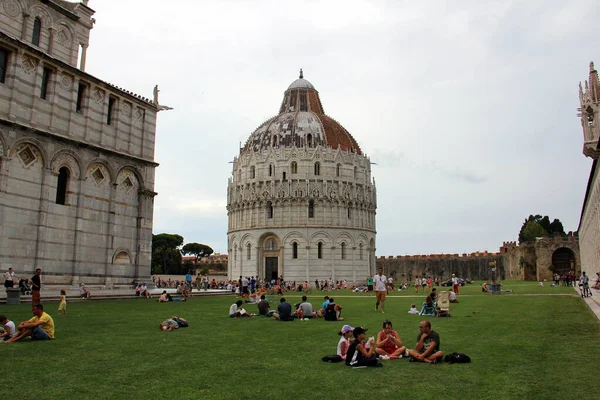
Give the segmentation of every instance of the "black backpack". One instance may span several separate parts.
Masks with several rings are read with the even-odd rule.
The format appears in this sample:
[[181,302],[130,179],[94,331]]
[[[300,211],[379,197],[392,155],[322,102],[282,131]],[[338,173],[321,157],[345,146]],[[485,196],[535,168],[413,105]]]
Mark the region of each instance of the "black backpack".
[[326,356],[322,358],[322,361],[330,363],[334,363],[341,362],[343,361],[340,355],[332,355],[330,356]]
[[467,355],[463,353],[460,353],[454,352],[450,354],[445,356],[445,362],[452,364],[453,363],[469,363],[471,362],[471,358]]

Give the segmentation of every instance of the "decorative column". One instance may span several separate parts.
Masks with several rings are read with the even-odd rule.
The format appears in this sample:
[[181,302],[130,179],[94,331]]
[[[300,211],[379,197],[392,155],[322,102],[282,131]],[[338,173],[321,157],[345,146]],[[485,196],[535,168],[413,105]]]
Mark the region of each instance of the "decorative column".
[[23,12],[22,29],[21,36],[21,40],[24,41],[26,40],[27,29],[28,27],[28,22],[30,14]]
[[77,275],[79,257],[82,247],[80,242],[80,233],[84,230],[82,226],[83,222],[83,209],[84,211],[83,203],[84,201],[83,184],[86,178],[85,171],[81,171],[80,175],[80,179],[77,180],[78,188],[77,207],[76,212],[75,229],[73,242],[72,259],[73,257],[72,266],[72,284],[74,288],[78,286],[79,278]]
[[135,246],[137,251],[135,259],[135,277],[139,279],[146,279],[150,277],[151,273],[152,232],[153,216],[153,206],[154,198],[158,193],[148,189],[143,189],[138,192],[138,212],[136,238]]
[[81,71],[85,71],[86,59],[88,44],[81,44],[82,52],[81,59],[80,63],[79,68]]
[[53,55],[54,36],[55,29],[52,27],[50,27],[49,30],[49,35],[48,50],[48,54]]

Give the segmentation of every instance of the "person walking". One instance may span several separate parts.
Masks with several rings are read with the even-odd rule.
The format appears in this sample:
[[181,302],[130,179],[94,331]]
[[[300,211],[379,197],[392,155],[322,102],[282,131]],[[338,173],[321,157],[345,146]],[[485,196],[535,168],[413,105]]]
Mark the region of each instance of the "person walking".
[[35,275],[31,278],[32,288],[31,293],[32,291],[32,311],[36,313],[36,305],[40,304],[41,298],[41,268],[36,268]]
[[373,279],[375,288],[376,298],[376,312],[379,311],[379,306],[381,303],[381,313],[385,313],[384,309],[387,291],[387,278],[383,274],[383,269],[379,268],[378,272]]

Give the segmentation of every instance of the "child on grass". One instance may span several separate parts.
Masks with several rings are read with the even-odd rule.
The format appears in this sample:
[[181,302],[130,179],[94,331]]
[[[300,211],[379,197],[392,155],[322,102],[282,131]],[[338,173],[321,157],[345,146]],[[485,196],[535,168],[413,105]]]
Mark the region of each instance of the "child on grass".
[[61,290],[60,293],[60,300],[58,310],[58,314],[66,315],[66,294],[65,290]]
[[341,331],[337,334],[341,336],[341,337],[338,343],[337,348],[337,353],[344,361],[346,358],[347,351],[350,345],[350,338],[352,335],[354,328],[349,325],[344,325]]
[[411,308],[409,309],[408,314],[417,314],[420,312],[417,309],[415,304],[413,304],[415,303],[411,304]]

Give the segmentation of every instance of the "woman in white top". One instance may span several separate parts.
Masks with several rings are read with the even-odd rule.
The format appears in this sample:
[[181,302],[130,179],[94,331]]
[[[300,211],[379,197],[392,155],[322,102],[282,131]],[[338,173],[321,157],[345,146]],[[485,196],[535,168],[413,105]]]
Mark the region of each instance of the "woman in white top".
[[345,360],[347,351],[349,347],[350,343],[350,338],[352,335],[354,328],[349,325],[344,325],[341,331],[337,334],[341,336],[341,337],[338,343],[337,348],[337,355],[341,356],[342,359]]

